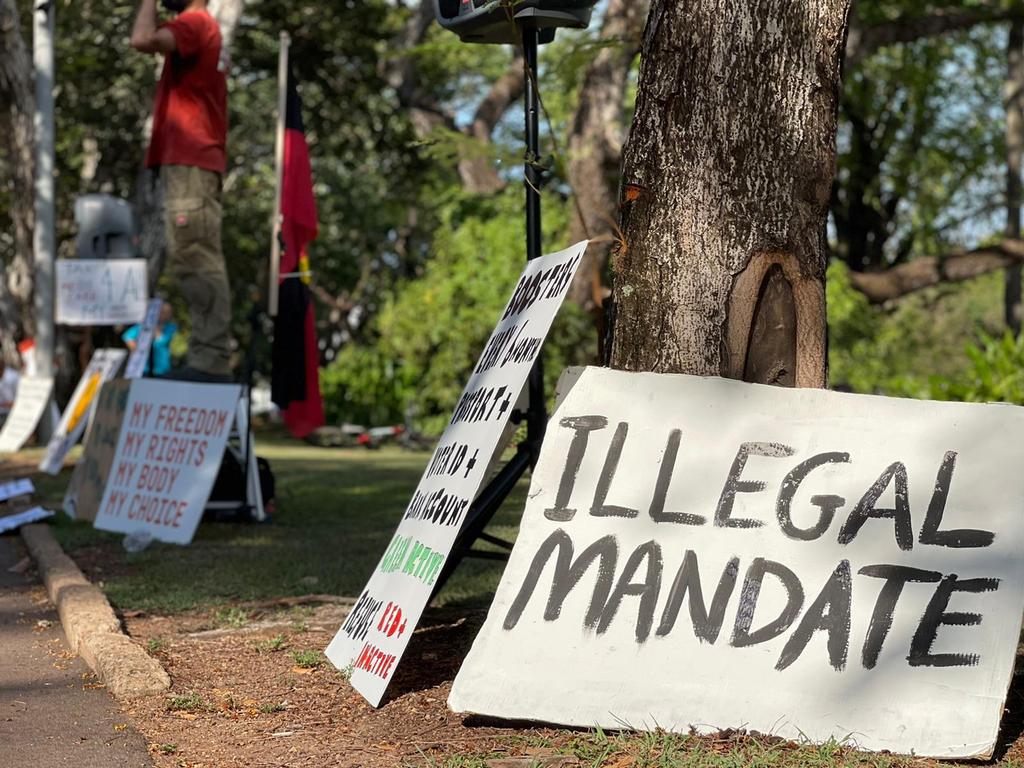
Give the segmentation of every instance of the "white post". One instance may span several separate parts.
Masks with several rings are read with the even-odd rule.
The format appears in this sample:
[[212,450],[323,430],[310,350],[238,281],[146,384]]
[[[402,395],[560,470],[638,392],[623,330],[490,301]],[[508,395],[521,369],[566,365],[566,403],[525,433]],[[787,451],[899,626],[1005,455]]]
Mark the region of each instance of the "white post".
[[288,60],[290,40],[288,33],[281,31],[280,36],[280,45],[278,75],[278,105],[275,154],[276,180],[274,206],[272,217],[272,234],[268,294],[268,312],[271,317],[277,316],[278,307],[280,264],[280,249],[281,205],[283,181],[283,172],[286,110],[287,106],[287,92]]
[[[55,341],[54,318],[55,198],[54,103],[54,56],[53,41],[55,0],[33,0],[33,57],[35,72],[35,103],[34,126],[36,143],[35,194],[35,223],[33,239],[34,281],[34,305],[36,325],[35,352],[38,376],[54,376],[53,360]],[[39,427],[40,438],[44,441],[49,438],[53,425],[47,409]]]

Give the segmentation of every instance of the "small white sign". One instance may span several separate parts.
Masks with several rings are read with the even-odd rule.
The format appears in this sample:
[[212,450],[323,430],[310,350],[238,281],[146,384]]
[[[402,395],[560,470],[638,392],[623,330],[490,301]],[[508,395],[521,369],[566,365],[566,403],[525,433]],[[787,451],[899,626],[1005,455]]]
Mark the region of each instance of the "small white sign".
[[94,525],[98,529],[129,534],[143,532],[160,541],[187,545],[192,539],[200,521],[223,457],[226,441],[235,419],[235,409],[240,393],[239,385],[200,384],[154,379],[137,379],[132,382],[115,451]]
[[988,756],[994,746],[1013,667],[1024,608],[1024,407],[930,402],[754,385],[714,378],[628,373],[588,367],[552,416],[513,553],[483,628],[453,685],[448,703],[454,711],[573,725],[711,732],[736,727],[794,739],[851,741],[860,748],[947,758]]
[[56,323],[70,325],[113,325],[138,323],[144,318],[147,306],[147,276],[145,259],[57,259],[56,264]]
[[0,502],[4,502],[14,498],[33,494],[35,490],[33,482],[29,479],[18,479],[16,480],[0,483]]
[[46,452],[39,466],[39,470],[55,476],[59,473],[68,452],[82,435],[90,419],[95,399],[101,383],[115,377],[127,354],[124,349],[97,349],[93,356],[62,415],[57,427],[48,444]]
[[18,451],[35,431],[42,414],[50,402],[54,382],[51,377],[40,377],[22,376],[19,381],[15,402],[0,431],[0,453]]
[[531,369],[588,244],[583,241],[563,251],[531,260],[527,265],[460,398],[452,416],[389,545],[352,611],[326,650],[327,657],[340,669],[351,669],[350,683],[374,706],[378,705],[434,588],[435,582],[453,545],[472,502],[486,478],[488,468]]
[[139,378],[143,375],[153,342],[155,329],[159,321],[159,317],[164,301],[160,298],[155,298],[150,300],[146,310],[146,315],[135,341],[135,346],[130,355],[126,367],[124,378],[129,379]]
[[16,514],[4,516],[0,516],[0,533],[17,529],[24,525],[37,522],[44,519],[54,516],[54,512],[38,506],[32,508]]

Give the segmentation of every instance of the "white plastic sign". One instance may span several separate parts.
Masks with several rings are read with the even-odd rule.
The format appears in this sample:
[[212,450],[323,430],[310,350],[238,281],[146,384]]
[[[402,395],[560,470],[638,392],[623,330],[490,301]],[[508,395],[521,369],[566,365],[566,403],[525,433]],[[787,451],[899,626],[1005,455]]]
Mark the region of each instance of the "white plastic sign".
[[130,534],[146,532],[155,540],[185,545],[191,541],[200,521],[223,457],[227,438],[234,422],[240,387],[236,385],[202,384],[154,379],[137,379],[132,382],[124,410],[119,437],[94,525],[98,529]]
[[19,381],[14,404],[0,431],[0,453],[18,451],[35,431],[42,413],[49,403],[54,383],[52,377],[38,377],[22,376]]
[[1024,409],[1016,406],[929,402],[762,386],[712,378],[630,373],[589,368],[568,393],[552,417],[530,491],[519,536],[483,629],[455,681],[448,703],[454,711],[584,726],[711,731],[737,727],[795,739],[850,741],[862,748],[947,758],[991,755],[1014,663],[1024,604]]
[[425,607],[470,506],[485,479],[487,469],[545,338],[588,244],[581,242],[563,251],[529,261],[482,354],[393,537],[351,613],[325,652],[338,669],[351,668],[350,683],[374,705],[378,705]]
[[73,393],[47,446],[46,452],[39,466],[39,470],[55,476],[60,472],[66,455],[82,435],[89,421],[101,383],[115,377],[128,353],[122,349],[105,349],[97,349]]
[[149,357],[153,342],[155,329],[159,321],[159,317],[164,301],[160,298],[153,298],[147,306],[146,314],[135,341],[135,346],[132,350],[127,363],[124,378],[129,379],[139,378],[143,375],[147,361]]
[[137,323],[144,319],[147,307],[147,276],[145,259],[57,259],[56,264],[56,322],[68,325],[112,325]]

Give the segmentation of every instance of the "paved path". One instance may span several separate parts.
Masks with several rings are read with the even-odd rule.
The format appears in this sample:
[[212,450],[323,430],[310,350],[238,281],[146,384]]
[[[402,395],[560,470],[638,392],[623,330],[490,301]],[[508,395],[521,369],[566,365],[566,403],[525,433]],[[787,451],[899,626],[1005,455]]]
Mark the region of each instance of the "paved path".
[[39,580],[9,570],[26,556],[19,537],[0,535],[0,763],[6,768],[56,768],[63,765],[78,768],[152,767],[143,738],[129,726],[116,701],[102,687],[94,689],[94,679],[85,663],[69,654],[56,612],[48,600]]

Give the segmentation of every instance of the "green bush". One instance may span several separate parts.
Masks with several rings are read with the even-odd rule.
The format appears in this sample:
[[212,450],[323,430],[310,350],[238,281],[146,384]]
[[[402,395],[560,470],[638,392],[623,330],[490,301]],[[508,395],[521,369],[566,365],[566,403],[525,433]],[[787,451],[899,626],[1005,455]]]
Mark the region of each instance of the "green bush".
[[[434,236],[431,256],[421,274],[400,286],[374,319],[367,342],[347,345],[321,376],[322,387],[329,420],[374,424],[401,422],[408,407],[421,430],[436,434],[442,430],[524,266],[524,241],[521,190],[511,187],[508,191],[490,200],[454,200],[441,211],[441,226]],[[560,313],[545,346],[546,377],[550,392],[563,366],[593,361],[596,350],[596,336],[591,319],[581,310],[567,303]],[[567,218],[564,203],[553,196],[545,196],[545,241],[551,251],[564,246]]]

